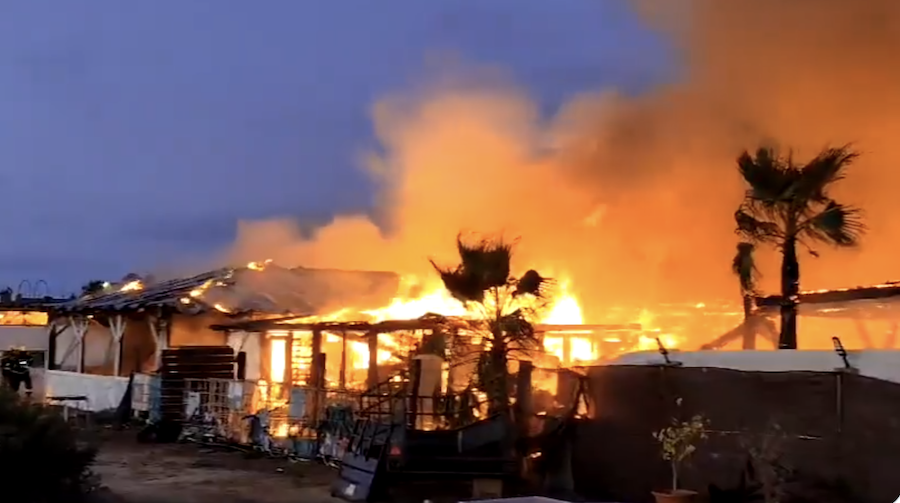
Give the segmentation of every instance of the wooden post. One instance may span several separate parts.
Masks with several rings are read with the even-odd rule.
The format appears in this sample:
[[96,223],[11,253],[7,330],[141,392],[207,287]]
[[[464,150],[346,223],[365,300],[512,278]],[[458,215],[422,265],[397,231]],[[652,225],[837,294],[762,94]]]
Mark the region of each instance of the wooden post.
[[48,330],[48,344],[47,361],[44,367],[48,370],[54,370],[56,363],[58,334],[66,328],[59,329],[59,326],[55,320],[50,323]]
[[290,389],[293,384],[293,334],[289,331],[285,343],[284,367],[283,386],[286,391],[286,397],[290,398]]
[[120,314],[116,314],[109,320],[110,330],[114,346],[113,376],[121,376],[121,368],[123,353],[123,341],[126,323],[126,319]]
[[341,331],[341,355],[340,366],[339,385],[339,389],[343,390],[346,389],[347,358],[347,341],[346,339],[347,335],[347,331]]
[[271,340],[268,332],[262,332],[260,336],[260,378],[265,381],[268,385],[272,384],[271,374],[272,362]]
[[73,327],[75,339],[75,343],[77,346],[77,353],[76,370],[79,374],[84,372],[85,356],[85,345],[84,340],[89,327],[90,321],[88,318],[81,316],[76,317],[70,317],[70,323]]
[[314,387],[318,388],[320,380],[324,383],[324,365],[322,368],[322,375],[317,374],[317,363],[322,353],[322,347],[323,339],[321,329],[313,329],[312,338],[310,375],[308,377],[308,382]]
[[421,360],[414,358],[410,360],[410,369],[409,390],[407,394],[409,402],[407,408],[408,412],[407,425],[411,428],[415,429],[418,423],[419,390],[421,378]]
[[378,342],[379,332],[372,330],[366,334],[368,346],[368,351],[367,388],[371,389],[377,386],[379,382],[378,363]]
[[571,351],[572,347],[570,335],[566,334],[560,334],[562,339],[563,347],[563,357],[561,362],[563,366],[568,365],[571,361]]
[[156,371],[160,370],[163,362],[162,357],[163,350],[168,349],[170,340],[169,327],[169,323],[161,312],[156,315],[148,315],[147,321],[156,344],[154,356]]
[[312,392],[313,398],[312,411],[313,425],[317,426],[321,414],[323,414],[324,403],[327,391],[326,390],[326,354],[321,352],[316,355],[312,365],[312,374],[316,377],[312,382],[313,388]]
[[534,415],[533,404],[532,383],[533,363],[529,361],[519,361],[519,367],[516,384],[516,423],[518,427],[518,434],[523,436],[527,435],[530,419]]

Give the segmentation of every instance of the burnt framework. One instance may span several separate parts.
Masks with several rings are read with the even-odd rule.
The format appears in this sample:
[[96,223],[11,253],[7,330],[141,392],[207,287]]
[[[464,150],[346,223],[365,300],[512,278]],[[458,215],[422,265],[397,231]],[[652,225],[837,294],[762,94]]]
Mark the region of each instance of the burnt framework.
[[[808,317],[842,319],[852,320],[857,333],[865,348],[895,348],[900,330],[900,282],[889,282],[875,286],[802,292],[798,300],[799,316]],[[735,340],[762,337],[777,346],[778,331],[774,320],[778,315],[782,300],[780,295],[754,298],[755,307],[751,316],[743,320],[741,324],[706,344],[702,345],[700,349],[718,349]],[[890,322],[890,327],[882,341],[876,341],[868,329],[866,322],[880,320]]]

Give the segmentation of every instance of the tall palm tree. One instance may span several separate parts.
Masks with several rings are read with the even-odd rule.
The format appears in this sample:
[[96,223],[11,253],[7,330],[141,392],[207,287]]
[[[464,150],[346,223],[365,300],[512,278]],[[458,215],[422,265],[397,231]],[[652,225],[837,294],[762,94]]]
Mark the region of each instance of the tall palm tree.
[[816,252],[811,247],[815,242],[841,247],[856,246],[865,229],[859,209],[839,203],[829,196],[828,190],[835,183],[844,178],[847,169],[860,155],[847,145],[825,149],[805,164],[797,165],[790,154],[782,155],[772,148],[759,148],[754,154],[745,151],[737,158],[738,170],[749,187],[739,208],[735,213],[737,232],[749,241],[773,244],[782,252],[781,282],[781,328],[779,336],[779,349],[797,349],[797,312],[800,272],[797,251],[798,245],[804,245],[816,257]]
[[755,349],[756,330],[753,322],[754,310],[754,297],[757,293],[756,286],[756,281],[759,275],[754,258],[755,244],[747,242],[741,242],[737,244],[736,253],[732,263],[732,272],[738,277],[743,301],[743,339],[742,349]]
[[447,291],[477,317],[469,323],[473,331],[482,336],[485,350],[479,356],[477,379],[482,390],[488,395],[489,412],[508,414],[510,409],[510,388],[508,366],[512,351],[537,349],[540,343],[532,324],[537,310],[546,304],[549,279],[542,276],[535,270],[529,270],[517,278],[511,274],[511,261],[514,244],[501,238],[466,240],[460,234],[457,238],[458,264],[451,267],[443,267],[432,261],[432,265],[439,274]]

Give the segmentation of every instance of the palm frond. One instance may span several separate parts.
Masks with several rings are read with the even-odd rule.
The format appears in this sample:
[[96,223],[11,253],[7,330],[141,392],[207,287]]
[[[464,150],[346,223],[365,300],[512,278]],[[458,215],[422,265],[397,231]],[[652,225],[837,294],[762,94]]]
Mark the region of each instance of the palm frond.
[[779,156],[775,149],[759,147],[754,155],[747,151],[742,152],[737,159],[738,168],[739,172],[750,188],[748,192],[748,197],[764,204],[771,204],[784,199],[786,193],[794,182],[798,175],[796,171],[789,162]]
[[512,254],[514,242],[508,242],[501,237],[485,238],[466,241],[462,235],[457,235],[457,248],[459,255],[461,268],[466,270],[470,275],[480,279],[485,290],[492,288],[505,286],[510,277]]
[[735,212],[734,216],[737,227],[736,232],[743,237],[750,241],[757,242],[775,242],[783,237],[783,232],[777,223],[757,218],[743,206]]
[[865,231],[865,226],[862,220],[862,213],[859,209],[829,200],[822,211],[810,217],[802,223],[800,232],[813,239],[838,246],[847,247],[857,246],[861,236]]
[[483,302],[486,290],[482,288],[480,279],[472,275],[461,266],[451,267],[442,267],[431,260],[430,262],[440,277],[444,286],[451,296],[463,303],[467,303],[474,302],[478,303]]
[[460,233],[457,237],[457,247],[460,263],[453,267],[444,267],[431,260],[431,264],[440,276],[445,287],[452,296],[464,303],[482,303],[488,290],[505,286],[510,279],[510,274],[513,243],[505,241],[501,238],[472,240],[466,241]]
[[844,178],[847,168],[859,157],[859,153],[851,149],[850,145],[837,146],[824,149],[815,157],[805,164],[800,170],[800,175],[796,181],[793,191],[797,198],[806,201],[823,203],[828,200],[826,189],[832,184]]
[[739,277],[742,292],[746,294],[754,294],[756,291],[756,281],[760,275],[758,268],[756,266],[754,258],[755,244],[747,242],[740,242],[737,246],[736,253],[732,263],[732,272]]
[[546,297],[548,286],[552,280],[542,276],[537,271],[532,269],[525,272],[519,279],[515,281],[515,288],[512,295],[516,297],[524,295],[530,295],[538,299]]

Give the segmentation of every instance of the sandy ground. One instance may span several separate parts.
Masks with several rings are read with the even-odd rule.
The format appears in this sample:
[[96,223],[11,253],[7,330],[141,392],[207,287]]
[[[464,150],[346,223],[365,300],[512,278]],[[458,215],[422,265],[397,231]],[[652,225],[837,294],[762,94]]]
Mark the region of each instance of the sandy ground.
[[334,474],[333,470],[319,464],[266,458],[253,459],[240,452],[217,450],[191,444],[139,444],[134,440],[135,432],[120,432],[102,441],[94,471],[101,476],[102,482],[115,496],[114,500],[126,503],[333,503],[341,501],[331,497],[328,486]]

